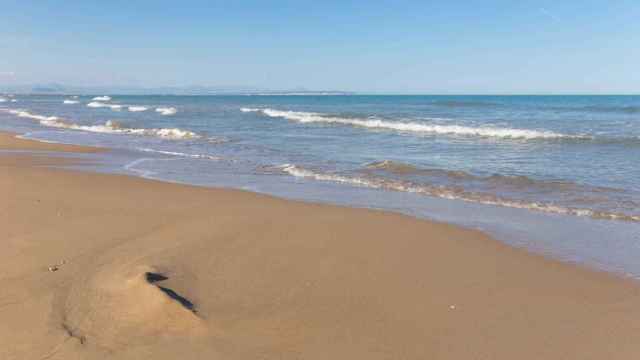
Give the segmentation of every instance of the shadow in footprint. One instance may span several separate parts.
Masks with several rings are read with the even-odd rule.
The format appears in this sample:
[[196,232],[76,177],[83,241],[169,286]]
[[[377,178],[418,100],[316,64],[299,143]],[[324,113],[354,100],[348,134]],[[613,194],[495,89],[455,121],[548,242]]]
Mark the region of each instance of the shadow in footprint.
[[153,283],[161,281],[166,280],[169,278],[161,274],[148,272],[146,274],[146,279],[149,283]]
[[[174,300],[178,302],[184,307],[189,310],[195,313],[196,312],[194,304],[171,289],[154,284],[168,296]],[[153,284],[160,281],[166,280],[169,278],[163,274],[147,272],[146,275],[146,279],[149,283]]]

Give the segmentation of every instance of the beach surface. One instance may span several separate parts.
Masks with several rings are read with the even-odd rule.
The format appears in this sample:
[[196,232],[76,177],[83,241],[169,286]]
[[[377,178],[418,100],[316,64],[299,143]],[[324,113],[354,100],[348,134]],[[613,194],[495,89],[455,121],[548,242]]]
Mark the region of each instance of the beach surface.
[[[15,134],[0,134],[0,158],[0,359],[453,359],[634,359],[640,355],[640,286],[633,281],[552,260],[503,245],[480,232],[379,211],[296,202],[238,190],[202,188],[123,176],[65,170],[54,167],[74,161],[48,152],[92,152],[104,150],[15,139]],[[14,150],[37,150],[33,154]]]

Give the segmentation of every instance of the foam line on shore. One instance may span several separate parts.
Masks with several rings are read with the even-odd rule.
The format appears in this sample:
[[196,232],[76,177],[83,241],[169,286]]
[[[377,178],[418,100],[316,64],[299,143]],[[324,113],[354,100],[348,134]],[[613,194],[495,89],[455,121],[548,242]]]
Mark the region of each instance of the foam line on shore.
[[489,205],[530,210],[562,215],[568,215],[601,219],[640,222],[640,216],[578,208],[572,208],[537,202],[529,202],[518,200],[504,199],[494,195],[470,192],[454,188],[449,188],[442,186],[431,186],[423,184],[419,185],[403,181],[361,176],[348,176],[337,174],[318,172],[291,164],[284,164],[276,167],[283,172],[295,177],[338,183],[370,188],[420,194],[439,198],[477,203]]
[[183,157],[197,159],[203,159],[219,161],[224,159],[220,157],[207,154],[191,154],[179,152],[171,151],[167,151],[148,148],[138,148],[137,150],[144,152],[152,153],[156,153],[160,154],[173,156],[178,157]]
[[118,122],[113,120],[109,120],[103,124],[93,125],[83,125],[70,122],[55,116],[47,116],[35,114],[21,110],[4,110],[21,118],[27,118],[36,120],[43,126],[76,130],[99,133],[122,134],[149,136],[175,140],[200,138],[200,135],[192,131],[176,128],[134,128],[126,127]]

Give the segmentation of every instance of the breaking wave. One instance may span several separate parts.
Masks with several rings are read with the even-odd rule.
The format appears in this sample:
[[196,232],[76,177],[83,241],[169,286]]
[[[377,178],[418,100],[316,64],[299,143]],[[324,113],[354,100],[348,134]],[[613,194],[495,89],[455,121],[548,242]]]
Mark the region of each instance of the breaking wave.
[[112,98],[108,96],[97,96],[99,97],[95,97],[91,100],[96,101],[110,101]]
[[[124,108],[127,108],[129,112],[140,112],[147,111],[149,108],[144,106],[130,105],[113,104],[96,101],[93,101],[89,103],[88,102],[87,107],[96,108],[109,108],[115,111],[119,111]],[[68,103],[77,103],[77,101],[73,102]],[[166,113],[162,115],[167,115]],[[67,103],[67,100],[64,101]]]
[[378,189],[412,193],[452,200],[460,200],[468,202],[497,206],[530,210],[555,214],[588,217],[598,219],[640,222],[640,215],[630,215],[622,213],[602,211],[580,208],[562,206],[540,202],[532,202],[521,200],[506,199],[495,195],[466,191],[457,187],[436,186],[425,184],[417,184],[407,181],[398,180],[367,176],[348,176],[339,174],[318,172],[290,164],[284,164],[276,167],[281,171],[292,176],[320,181],[340,183],[356,186]]
[[35,114],[20,110],[8,110],[8,112],[22,118],[28,118],[38,120],[41,125],[51,127],[91,132],[99,133],[118,134],[124,134],[156,137],[175,140],[200,138],[201,136],[193,132],[177,128],[130,128],[123,125],[116,121],[110,120],[103,124],[95,125],[83,125],[70,122],[55,116],[46,116]]
[[154,110],[164,116],[170,115],[173,115],[177,113],[177,109],[173,107],[159,107]]
[[424,133],[459,136],[469,136],[493,138],[534,140],[533,139],[572,139],[591,138],[583,135],[571,135],[542,130],[536,130],[492,127],[473,127],[458,125],[450,125],[432,124],[416,122],[401,122],[384,120],[373,118],[346,118],[311,112],[289,111],[284,111],[267,108],[260,109],[256,108],[241,108],[241,112],[255,112],[263,114],[270,117],[282,118],[303,123],[320,123],[339,124],[374,129],[383,129],[403,132],[420,133]]
[[77,104],[80,102],[76,100],[69,100],[67,99],[62,102],[65,104]]

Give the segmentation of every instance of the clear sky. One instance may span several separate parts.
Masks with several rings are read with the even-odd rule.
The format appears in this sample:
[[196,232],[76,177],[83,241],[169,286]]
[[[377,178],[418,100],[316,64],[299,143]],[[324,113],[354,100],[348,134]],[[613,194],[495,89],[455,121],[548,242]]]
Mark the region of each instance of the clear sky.
[[401,1],[241,1],[174,1],[154,0],[102,1],[72,0],[62,1],[0,0],[0,85],[56,82],[75,85],[176,86],[192,85],[237,86],[277,89],[299,88],[372,92],[425,93],[640,93],[640,0],[563,0],[519,1],[507,0],[431,1],[423,0]]

